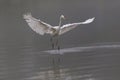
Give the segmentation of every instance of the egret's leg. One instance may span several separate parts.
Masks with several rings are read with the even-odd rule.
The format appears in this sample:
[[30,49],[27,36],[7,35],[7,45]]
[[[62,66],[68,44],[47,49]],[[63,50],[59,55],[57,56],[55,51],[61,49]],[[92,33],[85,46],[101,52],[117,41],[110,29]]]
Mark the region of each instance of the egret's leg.
[[54,47],[53,36],[51,36],[50,41],[51,41],[52,49],[54,49]]
[[60,46],[58,44],[58,50],[60,50]]
[[56,46],[59,51],[60,49],[59,40],[59,36],[57,36]]

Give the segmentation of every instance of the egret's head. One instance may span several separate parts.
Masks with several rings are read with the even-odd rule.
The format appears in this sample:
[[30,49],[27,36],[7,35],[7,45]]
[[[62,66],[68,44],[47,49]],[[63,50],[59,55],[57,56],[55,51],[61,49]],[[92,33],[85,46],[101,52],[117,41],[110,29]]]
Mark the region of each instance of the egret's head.
[[61,19],[65,19],[64,15],[61,15]]

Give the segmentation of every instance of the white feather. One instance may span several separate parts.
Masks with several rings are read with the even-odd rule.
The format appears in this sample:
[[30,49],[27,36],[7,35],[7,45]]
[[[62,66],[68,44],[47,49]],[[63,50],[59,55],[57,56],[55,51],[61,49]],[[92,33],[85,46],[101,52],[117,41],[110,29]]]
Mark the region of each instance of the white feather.
[[95,18],[90,18],[92,19],[87,19],[87,20],[83,22],[73,23],[64,25],[61,27],[59,35],[61,35],[73,29],[79,25],[82,24],[88,24],[94,21]]
[[[46,34],[44,33],[52,35],[59,34],[60,35],[65,33],[73,29],[77,26],[81,24],[88,24],[94,21],[95,18],[87,19],[86,21],[82,22],[68,24],[61,26],[63,27],[60,26],[54,26],[54,27],[44,22],[33,17],[32,16],[30,13],[26,13],[28,14],[24,14],[23,17],[26,21],[31,29],[37,33],[41,35],[42,35]],[[58,31],[59,27],[60,27],[60,31]],[[60,18],[61,20],[61,17]]]
[[94,21],[95,17],[90,19],[89,19],[84,22],[81,23],[83,24],[88,24]]
[[41,35],[44,35],[45,33],[49,33],[53,30],[51,30],[52,26],[44,22],[33,17],[32,16],[30,13],[26,13],[28,14],[24,14],[23,17],[26,21],[32,30]]

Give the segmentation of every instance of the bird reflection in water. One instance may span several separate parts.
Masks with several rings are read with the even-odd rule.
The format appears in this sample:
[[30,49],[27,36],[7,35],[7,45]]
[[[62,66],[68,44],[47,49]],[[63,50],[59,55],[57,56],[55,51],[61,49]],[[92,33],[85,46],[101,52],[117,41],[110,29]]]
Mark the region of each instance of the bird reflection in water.
[[[28,80],[96,80],[93,76],[93,75],[89,73],[87,74],[76,75],[74,74],[78,72],[76,71],[79,71],[80,67],[74,67],[76,68],[66,69],[65,68],[63,69],[59,68],[59,70],[58,68],[59,72],[57,72],[57,68],[55,72],[53,69],[45,70],[47,71],[42,71],[38,73],[36,74],[38,75],[25,79]],[[71,72],[73,69],[74,71],[71,73]],[[76,72],[74,72],[75,70]]]

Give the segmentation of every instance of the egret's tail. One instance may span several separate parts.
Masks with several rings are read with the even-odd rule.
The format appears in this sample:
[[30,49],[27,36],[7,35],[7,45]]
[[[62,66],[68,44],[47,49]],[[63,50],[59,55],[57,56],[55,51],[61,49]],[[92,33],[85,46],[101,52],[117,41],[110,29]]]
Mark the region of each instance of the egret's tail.
[[82,24],[88,24],[94,21],[95,17],[94,17],[90,19],[85,20],[87,21],[82,22]]

